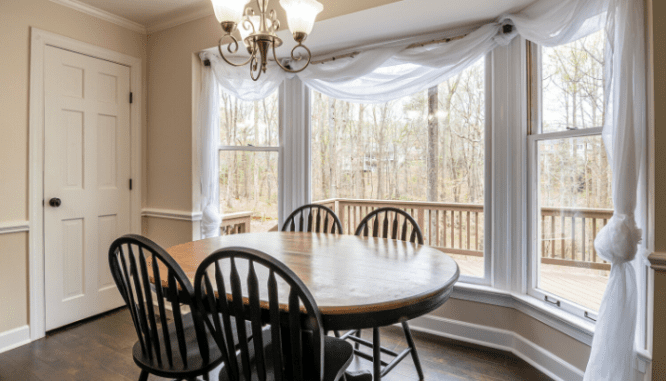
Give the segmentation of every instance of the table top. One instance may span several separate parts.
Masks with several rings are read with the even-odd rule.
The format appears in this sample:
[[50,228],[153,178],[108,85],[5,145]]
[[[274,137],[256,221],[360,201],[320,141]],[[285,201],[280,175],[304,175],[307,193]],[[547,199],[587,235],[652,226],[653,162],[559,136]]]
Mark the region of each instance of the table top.
[[368,238],[346,235],[288,232],[268,232],[231,235],[200,240],[171,247],[167,251],[179,264],[189,279],[193,281],[197,268],[204,258],[220,248],[233,247],[247,247],[264,252],[281,261],[299,276],[311,292],[322,314],[326,329],[340,329],[363,328],[392,324],[427,313],[437,308],[447,300],[459,275],[458,266],[451,257],[434,248],[402,241],[379,238]]

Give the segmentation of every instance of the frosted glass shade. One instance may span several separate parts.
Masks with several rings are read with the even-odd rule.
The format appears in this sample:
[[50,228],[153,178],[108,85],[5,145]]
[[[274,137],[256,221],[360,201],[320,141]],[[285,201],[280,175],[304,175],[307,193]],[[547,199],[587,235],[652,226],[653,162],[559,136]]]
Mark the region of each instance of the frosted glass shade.
[[211,0],[212,2],[216,18],[220,23],[225,22],[233,22],[239,24],[241,21],[245,7],[251,0]]
[[280,0],[281,6],[285,9],[290,31],[293,33],[301,33],[310,34],[313,28],[316,17],[323,9],[323,5],[315,0]]

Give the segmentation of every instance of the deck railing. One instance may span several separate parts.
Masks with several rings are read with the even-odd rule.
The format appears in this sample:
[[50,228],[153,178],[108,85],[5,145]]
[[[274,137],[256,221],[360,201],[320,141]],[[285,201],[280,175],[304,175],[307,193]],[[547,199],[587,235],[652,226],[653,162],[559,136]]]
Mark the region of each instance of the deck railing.
[[222,217],[222,222],[220,226],[221,231],[221,235],[227,235],[245,233],[249,233],[250,231],[252,212],[250,211],[244,211],[246,212],[241,212],[225,214]]
[[[356,227],[367,214],[376,209],[387,206],[399,208],[410,213],[420,226],[424,236],[425,243],[446,253],[482,257],[484,252],[484,209],[482,204],[437,203],[431,202],[346,199],[339,198],[316,202],[334,210],[341,220],[343,227],[343,234],[354,234]],[[541,220],[542,228],[541,247],[542,263],[555,265],[603,270],[610,270],[610,264],[606,263],[597,256],[593,243],[598,232],[612,216],[613,210],[606,209],[543,208]]]

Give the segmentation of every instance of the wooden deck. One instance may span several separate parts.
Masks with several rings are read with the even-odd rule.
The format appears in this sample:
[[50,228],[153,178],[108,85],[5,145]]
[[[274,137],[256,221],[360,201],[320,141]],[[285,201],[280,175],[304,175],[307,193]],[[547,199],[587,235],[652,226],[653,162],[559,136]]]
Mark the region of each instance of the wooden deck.
[[[608,279],[609,272],[599,270],[576,268],[545,264],[541,264],[541,279],[540,288],[544,290],[581,305],[594,311],[598,311],[600,304]],[[483,277],[483,258],[462,255],[448,254],[457,262],[460,268],[461,274],[477,277]]]

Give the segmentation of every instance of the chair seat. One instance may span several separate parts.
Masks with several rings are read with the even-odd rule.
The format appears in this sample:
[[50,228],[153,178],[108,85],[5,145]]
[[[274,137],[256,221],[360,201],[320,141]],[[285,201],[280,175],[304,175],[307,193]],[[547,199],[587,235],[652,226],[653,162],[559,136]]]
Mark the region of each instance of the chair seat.
[[[324,376],[323,381],[336,381],[340,379],[346,369],[352,363],[354,350],[351,344],[345,341],[332,337],[324,336]],[[270,329],[265,329],[263,333],[264,347],[264,354],[270,359],[266,362],[268,366],[266,370],[267,376],[266,381],[275,381],[272,357],[272,347]],[[231,381],[228,377],[223,365],[220,374],[219,381]],[[256,372],[252,374],[250,381],[260,381]],[[305,377],[305,381],[319,381],[312,378]],[[238,381],[247,381],[243,375]],[[252,344],[249,349],[252,351]]]
[[[222,360],[221,353],[215,342],[211,337],[208,341],[209,353],[208,359],[203,359],[197,342],[196,333],[191,312],[182,316],[183,324],[183,332],[187,349],[186,356],[186,363],[184,363],[178,348],[178,339],[174,321],[168,325],[173,363],[169,364],[167,355],[166,346],[161,327],[158,326],[161,357],[161,363],[157,359],[153,351],[152,359],[146,354],[142,352],[140,341],[136,342],[133,348],[133,354],[134,360],[137,365],[153,374],[164,377],[181,377],[186,378],[188,374],[201,373],[202,371],[211,370],[217,366]],[[235,327],[235,319],[231,317],[232,330],[233,334],[234,344],[238,346],[238,340]],[[246,322],[246,329],[249,334],[251,331],[251,326],[250,322]]]

